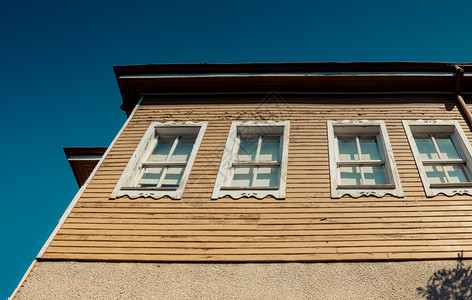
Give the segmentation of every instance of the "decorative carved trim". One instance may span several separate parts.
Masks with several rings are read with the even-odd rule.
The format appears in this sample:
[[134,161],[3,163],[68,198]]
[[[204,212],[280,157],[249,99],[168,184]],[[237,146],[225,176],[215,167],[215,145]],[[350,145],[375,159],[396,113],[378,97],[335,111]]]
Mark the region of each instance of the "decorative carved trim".
[[454,125],[456,121],[452,120],[453,121],[434,120],[420,120],[422,119],[415,121],[404,121],[402,122],[406,122],[410,125],[432,125]]
[[176,126],[201,126],[202,123],[206,123],[208,122],[204,122],[194,123],[193,121],[179,122],[171,121],[169,121],[164,123],[158,122],[154,122],[150,125],[156,127]]
[[132,191],[122,190],[117,194],[116,198],[125,197],[129,197],[130,199],[145,198],[151,198],[157,200],[166,196],[170,197],[172,199],[177,200],[181,198],[181,194],[178,190],[172,191],[168,191],[170,190],[165,191],[159,190],[154,191],[144,190],[134,190]]
[[340,122],[332,121],[333,124],[346,124],[363,125],[375,125],[380,124],[379,121],[360,120],[359,120],[344,120]]
[[285,122],[277,122],[269,120],[267,121],[249,121],[242,123],[244,122],[235,121],[236,124],[237,122],[236,126],[283,126],[283,123]]
[[345,195],[348,195],[354,198],[358,198],[364,196],[372,196],[376,197],[381,198],[388,194],[395,197],[399,196],[395,193],[395,189],[389,190],[370,190],[366,191],[356,190],[345,190],[345,191],[338,189],[337,192],[337,197],[335,198],[340,198]]
[[220,190],[219,197],[217,198],[221,198],[227,196],[231,197],[233,199],[248,198],[252,197],[256,198],[260,200],[263,199],[268,196],[271,196],[277,199],[281,199],[280,195],[279,190],[270,191],[264,190],[256,190],[252,191],[244,190],[246,191],[237,190],[233,191],[229,190]]
[[442,190],[436,193],[435,192],[435,196],[441,194],[445,195],[446,196],[463,195],[467,195],[472,196],[472,189],[466,189],[460,190],[456,189],[450,190],[440,189]]

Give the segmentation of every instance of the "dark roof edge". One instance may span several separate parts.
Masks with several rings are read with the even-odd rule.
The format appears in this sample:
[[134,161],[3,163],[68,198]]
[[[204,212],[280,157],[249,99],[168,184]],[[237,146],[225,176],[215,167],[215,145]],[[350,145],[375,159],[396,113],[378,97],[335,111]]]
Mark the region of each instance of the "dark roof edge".
[[128,115],[136,104],[138,95],[130,92],[130,87],[129,82],[125,83],[122,76],[147,75],[203,75],[210,74],[214,75],[233,74],[259,74],[264,75],[277,74],[304,73],[373,73],[390,73],[445,73],[454,74],[456,71],[455,67],[459,66],[466,71],[472,71],[472,63],[423,62],[299,62],[297,63],[245,63],[211,64],[204,63],[198,64],[155,64],[139,65],[117,66],[113,67],[123,100],[121,107]]
[[67,158],[71,157],[72,156],[88,156],[93,155],[102,156],[105,152],[107,149],[107,147],[63,147],[63,150]]
[[209,73],[213,74],[242,73],[273,73],[318,72],[454,72],[454,66],[457,65],[468,70],[472,70],[472,63],[454,63],[432,62],[318,62],[314,63],[252,63],[230,64],[209,64],[205,63],[197,64],[153,64],[141,65],[113,66],[117,79],[123,75],[174,74],[202,74]]

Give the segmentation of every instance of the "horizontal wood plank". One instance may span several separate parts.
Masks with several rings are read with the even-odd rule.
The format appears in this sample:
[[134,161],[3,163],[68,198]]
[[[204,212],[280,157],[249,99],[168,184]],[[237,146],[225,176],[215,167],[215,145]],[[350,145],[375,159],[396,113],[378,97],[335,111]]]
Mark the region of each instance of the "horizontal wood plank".
[[[462,251],[466,259],[472,252],[472,197],[466,195],[426,197],[419,174],[400,120],[458,120],[470,141],[472,133],[452,98],[445,97],[409,99],[403,97],[349,101],[318,96],[288,98],[279,103],[261,103],[262,98],[255,98],[234,106],[230,95],[224,102],[197,105],[183,99],[181,105],[148,99],[144,101],[105,160],[44,255],[44,259],[71,259],[75,260],[217,262],[398,260],[415,259],[454,259]],[[264,199],[244,198],[236,200],[227,197],[210,201],[231,121],[242,121],[257,120],[290,121],[289,154],[287,176],[286,198],[281,201],[268,196]],[[330,194],[327,135],[326,124],[327,120],[385,120],[405,197],[399,198],[388,195],[380,198],[368,197],[331,199]],[[134,199],[123,197],[113,200],[108,199],[124,169],[150,123],[169,121],[208,121],[209,123],[181,200],[140,198]]]

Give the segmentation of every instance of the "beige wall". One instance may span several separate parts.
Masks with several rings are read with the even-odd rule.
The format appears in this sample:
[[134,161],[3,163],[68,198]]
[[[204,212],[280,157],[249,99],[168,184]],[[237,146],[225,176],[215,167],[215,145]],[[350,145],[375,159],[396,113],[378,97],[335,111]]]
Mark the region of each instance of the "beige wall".
[[[469,268],[472,261],[465,261],[464,265],[458,268],[456,260],[436,261],[386,262],[354,263],[310,263],[238,264],[187,264],[76,262],[40,262],[18,295],[17,299],[63,299],[174,299],[355,299],[425,299],[427,294],[418,294],[417,288],[422,288],[429,292],[434,291],[434,285],[428,285],[428,280],[433,279],[436,285],[444,284],[444,291],[441,297],[429,299],[468,299],[472,292],[471,284],[472,274]],[[441,272],[442,276],[433,276],[437,272]],[[448,281],[443,280],[448,276],[453,279]],[[431,296],[439,295],[432,292]]]

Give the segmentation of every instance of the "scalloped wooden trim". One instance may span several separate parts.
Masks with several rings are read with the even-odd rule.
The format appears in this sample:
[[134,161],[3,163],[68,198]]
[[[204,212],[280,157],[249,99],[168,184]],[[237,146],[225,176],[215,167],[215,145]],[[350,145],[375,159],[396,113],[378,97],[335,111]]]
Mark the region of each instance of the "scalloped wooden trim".
[[194,127],[200,126],[201,128],[202,124],[203,123],[208,123],[206,122],[202,122],[194,123],[193,121],[179,122],[171,121],[169,121],[164,123],[158,122],[153,122],[151,125],[155,127],[161,127],[180,126],[196,126]]
[[143,198],[151,198],[155,200],[157,200],[167,196],[171,198],[172,199],[177,200],[181,199],[182,194],[178,190],[172,191],[166,190],[168,191],[152,191],[137,190],[133,191],[120,191],[116,197],[116,198],[127,197],[134,200],[134,199]]
[[467,195],[472,196],[472,189],[453,189],[450,191],[445,191],[444,189],[440,189],[442,190],[434,194],[434,196],[436,196],[440,194],[451,197],[451,196],[458,195]]
[[405,120],[401,122],[405,122],[409,125],[449,125],[453,126],[458,122],[454,120],[445,121],[441,120],[424,120],[421,119],[416,121],[411,121]]
[[285,197],[281,197],[280,194],[279,190],[256,190],[252,191],[248,190],[241,191],[243,190],[237,190],[233,191],[229,190],[220,190],[218,199],[227,196],[231,197],[232,199],[249,198],[253,197],[258,199],[260,200],[265,198],[266,197],[271,196],[277,199],[285,199]]
[[340,198],[346,195],[350,196],[354,198],[358,198],[364,196],[373,196],[379,198],[381,198],[387,195],[392,195],[390,196],[398,197],[399,196],[395,193],[395,189],[389,190],[380,191],[378,190],[364,190],[366,191],[358,190],[353,190],[345,191],[338,189],[337,191],[336,198]]

